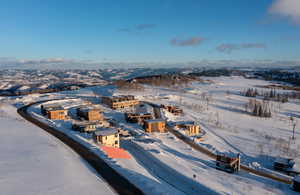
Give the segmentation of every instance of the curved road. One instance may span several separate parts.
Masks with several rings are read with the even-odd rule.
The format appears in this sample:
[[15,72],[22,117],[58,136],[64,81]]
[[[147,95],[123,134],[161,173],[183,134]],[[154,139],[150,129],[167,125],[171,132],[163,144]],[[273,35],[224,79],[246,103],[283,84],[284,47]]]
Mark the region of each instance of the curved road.
[[103,179],[107,181],[107,183],[119,194],[130,195],[134,195],[145,194],[141,190],[127,180],[127,179],[112,168],[102,159],[90,150],[85,146],[75,141],[62,132],[61,132],[34,118],[28,114],[27,110],[30,106],[53,100],[47,100],[45,101],[35,102],[20,108],[17,111],[23,118],[38,126],[44,130],[57,138],[63,142],[76,152],[92,166]]

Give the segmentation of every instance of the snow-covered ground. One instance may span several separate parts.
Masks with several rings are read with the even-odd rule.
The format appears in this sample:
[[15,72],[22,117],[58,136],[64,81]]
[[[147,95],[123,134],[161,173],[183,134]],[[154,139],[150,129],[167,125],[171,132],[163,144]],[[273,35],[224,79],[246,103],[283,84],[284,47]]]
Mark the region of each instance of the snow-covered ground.
[[1,103],[0,106],[0,187],[0,195],[36,195],[41,194],[45,195],[90,194],[115,194],[108,184],[101,179],[89,165],[74,152],[62,143],[42,130],[26,121],[17,114],[16,109],[11,104]]
[[[195,83],[185,88],[169,88],[145,86],[145,91],[118,91],[113,86],[93,87],[70,92],[64,92],[51,95],[21,97],[14,100],[17,105],[43,99],[61,97],[76,97],[94,102],[99,104],[99,96],[104,95],[132,94],[143,100],[159,104],[172,104],[180,106],[185,111],[183,116],[174,116],[167,112],[162,113],[168,121],[196,121],[206,131],[205,140],[201,145],[213,151],[218,151],[230,153],[241,153],[243,163],[250,166],[271,171],[272,160],[277,156],[292,156],[299,162],[300,158],[298,153],[300,149],[300,133],[296,131],[296,141],[289,141],[292,134],[289,116],[294,116],[295,120],[299,120],[300,101],[291,100],[283,105],[272,101],[272,118],[257,118],[246,112],[244,106],[248,101],[248,97],[241,96],[240,92],[257,85],[266,85],[271,83],[260,80],[251,80],[240,77],[217,77],[215,78],[204,78],[214,81],[205,83]],[[219,171],[214,168],[214,162],[206,156],[192,149],[170,133],[162,134],[146,134],[140,125],[126,123],[122,112],[112,110],[102,105],[106,118],[113,118],[123,128],[135,133],[135,137],[131,140],[123,140],[121,145],[129,151],[134,158],[130,160],[119,160],[107,158],[87,136],[70,131],[70,122],[59,122],[51,123],[74,138],[92,148],[114,168],[149,194],[196,194],[202,192],[209,194],[295,194],[287,185],[240,171],[238,174],[230,174]],[[31,112],[42,120],[46,121],[40,114],[38,107],[32,107]],[[74,102],[67,107],[75,106],[83,102]]]

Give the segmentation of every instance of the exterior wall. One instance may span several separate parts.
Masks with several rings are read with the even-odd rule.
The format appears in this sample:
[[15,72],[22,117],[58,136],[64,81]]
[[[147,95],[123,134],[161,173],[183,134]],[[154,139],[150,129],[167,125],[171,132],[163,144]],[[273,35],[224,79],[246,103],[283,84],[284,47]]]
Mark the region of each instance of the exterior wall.
[[200,127],[197,125],[188,125],[186,126],[187,130],[186,130],[188,135],[190,136],[194,136],[199,135],[200,131]]
[[104,119],[103,114],[98,111],[92,111],[88,112],[87,116],[87,120],[103,120]]
[[145,122],[145,131],[149,133],[155,132],[159,132],[162,133],[166,132],[165,123],[166,122]]
[[104,136],[96,136],[96,142],[99,144],[101,144],[105,146],[111,147],[115,147],[119,148],[120,146],[119,141],[119,137],[118,133],[116,134]]
[[110,108],[115,109],[123,108],[128,107],[134,106],[140,103],[139,102],[139,101],[134,99],[130,100],[116,101],[114,101],[114,97],[103,97],[102,99],[102,103],[103,103],[109,106]]
[[85,119],[89,121],[99,120],[103,120],[104,119],[103,114],[99,111],[101,110],[95,110],[85,111],[81,111],[79,108],[77,111],[77,115],[84,118]]
[[92,124],[87,124],[89,125],[81,125],[83,126],[77,125],[73,125],[72,129],[73,128],[75,130],[83,132],[92,132],[96,130],[96,125]]
[[125,113],[125,118],[127,122],[137,123],[141,121],[142,123],[144,120],[148,120],[153,118],[151,114],[137,114]]
[[54,110],[52,111],[48,111],[47,114],[48,118],[52,120],[64,120],[66,119],[66,115],[65,110]]
[[115,102],[112,103],[111,108],[116,109],[130,107],[134,106],[140,103],[139,102],[138,100],[128,100],[130,101]]

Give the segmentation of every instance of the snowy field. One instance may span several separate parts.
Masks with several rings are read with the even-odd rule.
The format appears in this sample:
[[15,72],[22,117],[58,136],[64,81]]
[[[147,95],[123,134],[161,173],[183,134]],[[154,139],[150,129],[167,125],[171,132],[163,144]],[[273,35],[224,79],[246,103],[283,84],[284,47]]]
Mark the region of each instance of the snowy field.
[[[205,78],[214,82],[200,83],[195,83],[184,88],[169,88],[145,86],[145,91],[119,91],[112,86],[100,87],[93,87],[70,92],[64,92],[50,95],[34,95],[13,99],[13,103],[20,105],[35,101],[60,97],[74,97],[83,100],[64,105],[70,108],[82,104],[87,100],[100,104],[99,96],[106,95],[132,94],[143,100],[159,104],[168,104],[177,105],[183,108],[184,115],[176,117],[167,112],[162,113],[168,121],[196,121],[206,133],[204,142],[199,143],[213,152],[241,153],[242,162],[248,166],[272,172],[272,162],[276,156],[291,156],[300,162],[299,152],[300,148],[300,133],[296,131],[296,140],[290,140],[293,131],[288,117],[292,116],[299,121],[300,102],[292,99],[287,103],[281,104],[271,101],[272,118],[258,118],[246,112],[244,106],[248,101],[250,97],[243,97],[240,93],[257,85],[266,85],[271,83],[260,80],[250,80],[239,77],[217,77],[215,78]],[[121,146],[128,150],[134,158],[130,160],[115,160],[107,158],[87,136],[70,131],[70,121],[50,123],[79,141],[88,145],[92,148],[97,148],[96,152],[114,168],[149,194],[197,194],[201,192],[207,194],[295,194],[287,185],[240,171],[236,174],[230,174],[216,170],[213,161],[206,156],[192,149],[170,133],[162,134],[145,134],[141,126],[134,124],[129,124],[125,122],[123,113],[119,111],[114,111],[101,104],[106,118],[112,118],[123,128],[132,132],[136,135],[130,139],[121,141]],[[44,143],[43,139],[50,140],[56,143],[57,150],[64,150],[60,143],[39,129],[21,120],[14,123],[15,131],[10,140],[5,138],[0,144],[8,148],[9,142],[18,143],[11,145],[15,151],[19,150],[18,144],[25,142],[23,137]],[[94,180],[86,183],[92,185],[100,179],[91,171],[83,172],[86,167],[78,156],[78,160],[71,160],[75,165],[84,167],[80,174],[91,174],[90,178],[83,181]],[[2,113],[10,111],[12,119],[2,117],[8,114],[1,114],[1,120],[10,120],[15,121],[17,115],[11,106],[2,106]],[[20,138],[14,137],[24,123],[36,130],[32,133],[20,134]],[[63,171],[70,170],[63,176],[67,177],[78,172],[72,172],[67,158],[66,159],[60,162],[69,166]],[[38,107],[32,107],[31,112],[42,120],[46,121],[40,114]],[[36,175],[43,174],[43,171],[50,170],[51,166],[47,165],[49,169],[37,170]],[[92,192],[97,188],[87,187]],[[40,147],[47,151],[51,149],[44,149],[45,145]],[[70,157],[74,158],[74,154],[70,153]],[[204,99],[209,96],[209,101]],[[34,151],[40,148],[34,147]],[[27,151],[31,150],[29,145]],[[32,170],[32,167],[25,170]],[[22,146],[22,150],[27,148]]]
[[0,168],[0,195],[36,195],[41,194],[45,195],[88,194],[115,194],[108,184],[104,182],[84,160],[62,143],[42,130],[21,118],[16,112],[16,108],[9,104],[0,103]]

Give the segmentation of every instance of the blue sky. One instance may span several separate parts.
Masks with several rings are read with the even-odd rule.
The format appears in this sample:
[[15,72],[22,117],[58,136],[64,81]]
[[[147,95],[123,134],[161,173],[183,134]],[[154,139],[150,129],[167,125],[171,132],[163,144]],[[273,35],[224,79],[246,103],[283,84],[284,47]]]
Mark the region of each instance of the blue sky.
[[300,41],[300,7],[299,0],[85,0],[45,0],[41,1],[35,0],[22,0],[16,1],[1,1],[0,12],[0,59],[9,60],[14,59],[22,62],[43,60],[48,62],[52,60],[57,61],[70,60],[104,62],[153,62],[176,63],[206,60],[284,60],[299,61]]

